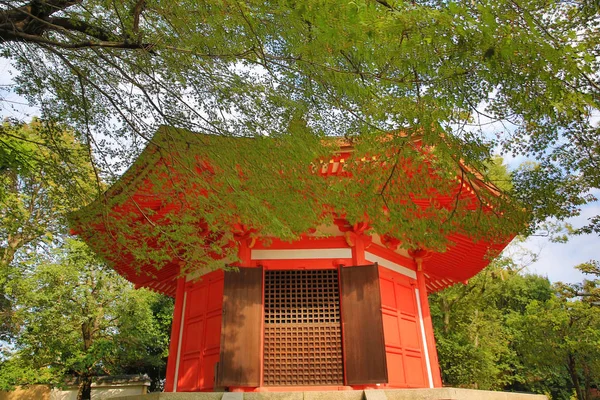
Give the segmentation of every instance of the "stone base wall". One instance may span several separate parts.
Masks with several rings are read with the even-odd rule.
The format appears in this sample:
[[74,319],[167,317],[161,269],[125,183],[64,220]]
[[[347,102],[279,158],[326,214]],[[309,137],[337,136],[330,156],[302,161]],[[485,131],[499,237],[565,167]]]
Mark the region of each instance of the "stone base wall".
[[154,393],[142,396],[131,396],[119,398],[122,400],[548,400],[545,395],[505,392],[499,392],[452,388],[437,388],[433,389],[409,389],[387,390],[343,391],[316,391],[294,392],[232,392],[220,393],[216,392],[202,393]]

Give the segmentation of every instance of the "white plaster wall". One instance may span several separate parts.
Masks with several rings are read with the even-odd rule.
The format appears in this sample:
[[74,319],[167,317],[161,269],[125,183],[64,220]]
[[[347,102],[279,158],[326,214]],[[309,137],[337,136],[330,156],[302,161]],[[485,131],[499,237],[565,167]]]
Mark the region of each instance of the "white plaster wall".
[[53,388],[51,391],[50,396],[50,400],[77,400],[77,396],[78,390],[77,388],[73,389],[69,389],[61,390],[62,389]]
[[[146,394],[146,385],[134,385],[136,386],[92,387],[91,398],[93,400],[102,400],[116,397]],[[75,388],[64,390],[54,388],[50,394],[50,400],[77,400],[78,388]]]
[[145,386],[132,386],[127,387],[109,387],[93,388],[92,393],[91,400],[100,400],[123,396],[129,396],[143,394],[145,393]]

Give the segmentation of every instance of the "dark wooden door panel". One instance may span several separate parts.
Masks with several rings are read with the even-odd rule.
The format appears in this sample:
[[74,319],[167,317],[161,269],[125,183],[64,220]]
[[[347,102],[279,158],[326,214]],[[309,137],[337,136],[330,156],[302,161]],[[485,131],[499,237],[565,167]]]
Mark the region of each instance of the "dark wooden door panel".
[[378,269],[377,264],[366,266],[346,267],[340,268],[342,321],[343,326],[346,375],[346,384],[351,385],[382,383],[388,383],[384,336],[381,309],[381,300]]
[[223,313],[218,386],[233,386],[256,387],[260,386],[260,356],[262,309],[262,291],[263,273],[262,268],[239,268],[239,271],[226,271],[224,278]]

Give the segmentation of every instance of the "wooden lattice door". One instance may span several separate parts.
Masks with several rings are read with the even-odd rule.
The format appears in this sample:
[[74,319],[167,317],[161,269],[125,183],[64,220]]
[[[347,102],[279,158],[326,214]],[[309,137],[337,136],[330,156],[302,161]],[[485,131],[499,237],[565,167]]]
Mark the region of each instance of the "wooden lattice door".
[[263,383],[267,386],[342,385],[344,380],[343,369],[338,274],[337,270],[271,270],[265,272],[265,310]]

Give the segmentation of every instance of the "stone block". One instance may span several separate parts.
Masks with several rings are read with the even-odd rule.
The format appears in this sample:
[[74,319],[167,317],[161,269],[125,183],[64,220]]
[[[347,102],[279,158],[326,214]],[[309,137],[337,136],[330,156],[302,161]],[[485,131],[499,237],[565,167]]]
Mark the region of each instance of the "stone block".
[[386,394],[384,390],[364,390],[365,400],[388,400]]
[[304,400],[304,392],[299,391],[297,392],[244,392],[244,400]]
[[193,392],[185,393],[151,393],[143,395],[116,397],[120,400],[221,400],[223,393],[221,392]]
[[547,400],[546,396],[542,395],[522,393],[476,390],[472,389],[450,388],[436,388],[434,389],[408,389],[384,390],[387,400]]
[[363,400],[363,392],[356,390],[341,390],[339,391],[309,391],[303,392],[304,397],[302,398],[305,400]]

